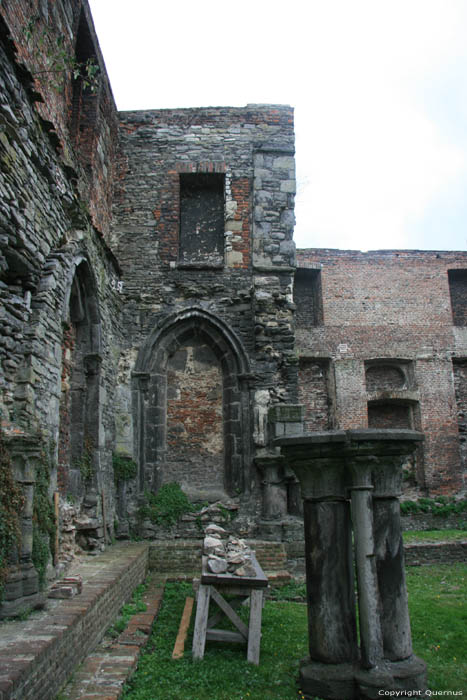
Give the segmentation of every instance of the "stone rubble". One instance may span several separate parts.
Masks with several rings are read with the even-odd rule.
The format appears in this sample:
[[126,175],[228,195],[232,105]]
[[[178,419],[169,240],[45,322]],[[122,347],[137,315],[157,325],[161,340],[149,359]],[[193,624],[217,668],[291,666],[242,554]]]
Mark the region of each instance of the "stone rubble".
[[207,567],[210,572],[216,574],[221,574],[226,573],[241,577],[252,577],[256,576],[256,571],[251,559],[254,553],[244,540],[231,536],[225,541],[221,539],[228,534],[225,529],[211,522],[205,529],[205,536],[203,546],[203,552],[207,557]]

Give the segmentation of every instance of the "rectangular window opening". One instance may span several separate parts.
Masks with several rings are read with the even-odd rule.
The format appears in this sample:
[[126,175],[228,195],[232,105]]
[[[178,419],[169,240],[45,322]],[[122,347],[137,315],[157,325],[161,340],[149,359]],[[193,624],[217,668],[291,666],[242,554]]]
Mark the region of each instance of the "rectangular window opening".
[[454,269],[452,270],[448,270],[448,277],[450,293],[453,322],[454,326],[467,326],[467,270],[463,269]]
[[214,173],[191,173],[180,175],[180,227],[179,250],[179,262],[187,265],[220,266],[224,263],[225,201],[224,189],[225,179],[224,174]]

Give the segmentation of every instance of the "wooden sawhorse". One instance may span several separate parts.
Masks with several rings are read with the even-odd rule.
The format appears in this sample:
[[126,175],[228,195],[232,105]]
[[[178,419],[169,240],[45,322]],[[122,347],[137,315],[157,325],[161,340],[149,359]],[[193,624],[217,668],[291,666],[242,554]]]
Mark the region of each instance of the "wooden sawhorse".
[[[203,659],[206,640],[247,643],[247,661],[259,665],[261,634],[261,624],[263,600],[263,593],[268,584],[267,578],[253,555],[252,562],[255,567],[256,577],[241,577],[230,574],[213,574],[208,572],[206,566],[207,559],[203,556],[203,566],[197,601],[197,606],[192,649],[194,659]],[[250,600],[250,612],[248,627],[238,616],[234,608],[239,606],[248,596]],[[214,628],[224,614],[231,621],[238,631],[232,631]],[[220,610],[209,618],[209,608],[211,599],[215,602]],[[235,595],[234,601],[226,601],[223,595]]]

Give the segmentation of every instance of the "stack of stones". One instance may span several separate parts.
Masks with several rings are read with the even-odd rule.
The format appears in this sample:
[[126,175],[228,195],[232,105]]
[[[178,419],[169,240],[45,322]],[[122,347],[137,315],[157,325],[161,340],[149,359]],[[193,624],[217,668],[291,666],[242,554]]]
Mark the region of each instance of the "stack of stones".
[[241,577],[252,577],[256,576],[255,568],[250,557],[254,554],[244,540],[229,536],[227,540],[223,539],[227,534],[223,528],[211,522],[205,529],[205,536],[203,546],[203,551],[207,558],[207,568],[209,572],[216,574],[228,574]]

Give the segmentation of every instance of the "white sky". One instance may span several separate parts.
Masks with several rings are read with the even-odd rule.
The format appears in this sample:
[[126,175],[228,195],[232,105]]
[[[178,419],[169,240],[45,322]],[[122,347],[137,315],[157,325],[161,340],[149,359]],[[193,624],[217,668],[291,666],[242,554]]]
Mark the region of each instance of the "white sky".
[[298,247],[321,247],[354,249],[409,248],[440,250],[467,250],[467,0],[234,0],[131,0],[90,0],[94,21],[119,110],[207,106],[243,106],[249,103],[291,104],[295,109],[297,186],[295,239]]

